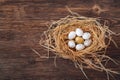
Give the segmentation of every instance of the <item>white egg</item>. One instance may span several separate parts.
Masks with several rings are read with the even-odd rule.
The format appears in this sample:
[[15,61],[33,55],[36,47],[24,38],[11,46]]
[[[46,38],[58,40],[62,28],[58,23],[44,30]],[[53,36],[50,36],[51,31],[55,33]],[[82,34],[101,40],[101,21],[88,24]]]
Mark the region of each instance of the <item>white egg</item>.
[[77,36],[76,35],[75,31],[71,31],[68,35],[68,39],[73,39]]
[[85,46],[90,46],[90,45],[92,42],[92,40],[88,39],[89,40],[85,40],[84,43]]
[[85,48],[86,47],[82,44],[77,44],[76,46],[76,50],[81,50]]
[[83,34],[83,30],[81,28],[77,28],[75,32],[76,32],[77,36],[82,36]]
[[68,42],[68,46],[71,48],[74,48],[75,46],[75,42],[72,40]]
[[85,34],[84,32],[82,36],[83,38],[84,39],[88,39],[92,36],[91,35],[89,32],[85,32]]

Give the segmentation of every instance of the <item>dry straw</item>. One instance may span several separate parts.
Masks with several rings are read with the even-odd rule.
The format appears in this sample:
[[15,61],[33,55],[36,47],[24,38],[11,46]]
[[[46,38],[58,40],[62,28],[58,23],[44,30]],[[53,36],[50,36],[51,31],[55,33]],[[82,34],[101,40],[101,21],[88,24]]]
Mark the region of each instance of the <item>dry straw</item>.
[[[47,51],[53,51],[56,55],[65,59],[68,59],[74,62],[76,67],[77,68],[81,69],[81,70],[87,79],[88,79],[87,75],[84,73],[83,68],[87,68],[92,69],[99,71],[105,71],[107,74],[108,80],[109,78],[108,74],[112,76],[111,73],[119,74],[117,73],[119,72],[113,71],[105,67],[103,63],[107,63],[109,59],[110,60],[114,62],[115,64],[116,62],[114,60],[106,55],[105,55],[107,47],[108,47],[111,41],[113,41],[115,43],[112,39],[111,35],[116,34],[110,30],[109,27],[104,24],[102,24],[100,23],[98,18],[90,18],[81,16],[78,14],[69,10],[71,13],[71,15],[69,15],[66,17],[52,23],[47,31],[45,31],[43,35],[44,37],[44,38],[42,37],[40,41],[40,45],[41,45],[49,50]],[[80,28],[84,30],[85,31],[89,31],[92,35],[92,44],[88,47],[82,50],[78,51],[75,50],[68,47],[67,43],[68,41],[67,37],[69,32],[75,30],[76,28]],[[105,41],[108,40],[107,42]]]

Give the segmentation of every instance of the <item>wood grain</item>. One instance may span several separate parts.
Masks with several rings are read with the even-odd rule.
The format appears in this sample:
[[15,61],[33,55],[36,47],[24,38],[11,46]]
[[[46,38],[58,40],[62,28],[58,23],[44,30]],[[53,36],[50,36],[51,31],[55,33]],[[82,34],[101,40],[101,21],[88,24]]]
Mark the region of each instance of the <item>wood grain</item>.
[[[0,80],[86,80],[86,79],[83,75],[80,70],[75,68],[73,63],[71,61],[59,58],[57,58],[57,67],[55,67],[53,58],[47,59],[42,59],[31,50],[31,48],[33,48],[37,50],[41,55],[44,55],[48,52],[38,44],[38,42],[43,31],[47,29],[47,24],[55,20],[57,20],[66,16],[70,14],[65,7],[66,6],[70,7],[71,10],[76,12],[84,16],[93,17],[100,17],[103,19],[108,20],[109,25],[111,30],[119,34],[120,30],[120,1],[118,0],[66,0],[0,0]],[[101,72],[98,72],[93,70],[89,70],[85,69],[86,74],[87,74],[90,79],[91,80],[107,80],[106,78],[106,74]],[[120,48],[116,48],[112,43],[108,48],[107,55],[118,61],[119,64],[120,64]],[[116,65],[115,65],[111,62],[109,62],[108,67],[112,69],[120,72],[120,65]],[[120,37],[118,36],[113,36],[114,39],[118,45],[119,47],[120,45]],[[116,79],[116,80],[120,80],[120,75],[114,75]],[[51,56],[54,56],[52,52],[51,51]],[[113,78],[110,79],[113,80]]]

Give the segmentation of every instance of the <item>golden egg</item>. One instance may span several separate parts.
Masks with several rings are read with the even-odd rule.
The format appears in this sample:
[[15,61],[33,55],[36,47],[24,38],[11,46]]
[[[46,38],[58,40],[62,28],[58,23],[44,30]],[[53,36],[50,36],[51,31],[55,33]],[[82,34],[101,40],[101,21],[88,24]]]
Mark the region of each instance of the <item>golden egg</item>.
[[84,41],[85,40],[81,37],[76,37],[75,40],[76,43],[79,44],[83,43]]

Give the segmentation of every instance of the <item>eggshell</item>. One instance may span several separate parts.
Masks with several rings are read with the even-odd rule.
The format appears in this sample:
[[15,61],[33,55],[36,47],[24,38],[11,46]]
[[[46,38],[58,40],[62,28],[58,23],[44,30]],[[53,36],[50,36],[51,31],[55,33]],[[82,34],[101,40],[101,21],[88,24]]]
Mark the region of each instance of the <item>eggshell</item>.
[[77,44],[76,46],[76,50],[81,50],[85,48],[86,47],[82,44]]
[[82,36],[83,38],[84,39],[88,39],[92,36],[91,35],[89,32],[85,32],[85,34],[84,32]]
[[88,39],[89,40],[85,40],[84,43],[85,46],[90,46],[92,42],[92,40]]
[[74,48],[75,47],[75,43],[72,39],[71,41],[68,41],[68,45],[70,48]]
[[77,28],[76,31],[75,31],[77,36],[82,36],[83,34],[83,30],[81,28]]
[[76,35],[75,31],[71,31],[68,35],[68,39],[73,39],[77,36]]

